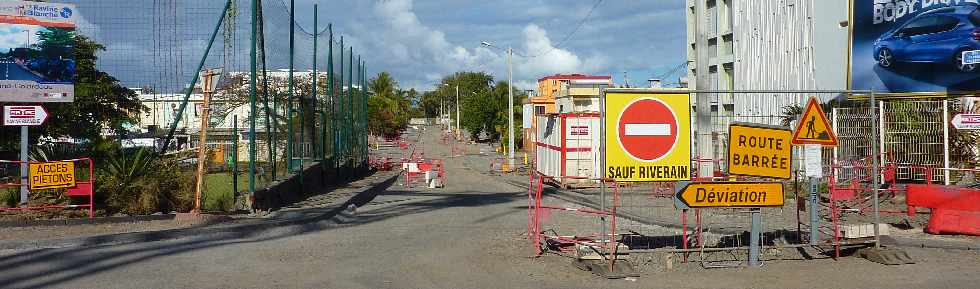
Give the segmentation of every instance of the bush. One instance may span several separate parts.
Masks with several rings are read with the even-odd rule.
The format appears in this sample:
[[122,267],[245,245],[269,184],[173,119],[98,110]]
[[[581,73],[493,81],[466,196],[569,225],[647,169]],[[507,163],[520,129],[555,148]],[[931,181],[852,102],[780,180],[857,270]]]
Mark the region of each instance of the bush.
[[8,208],[15,207],[19,205],[20,197],[19,189],[4,189],[0,191],[0,207],[4,207]]
[[131,153],[118,154],[110,158],[105,167],[97,171],[96,195],[103,199],[108,213],[145,214],[151,214],[156,212],[189,211],[193,204],[193,178],[191,174],[182,172],[175,161],[159,158],[145,150],[141,149]]

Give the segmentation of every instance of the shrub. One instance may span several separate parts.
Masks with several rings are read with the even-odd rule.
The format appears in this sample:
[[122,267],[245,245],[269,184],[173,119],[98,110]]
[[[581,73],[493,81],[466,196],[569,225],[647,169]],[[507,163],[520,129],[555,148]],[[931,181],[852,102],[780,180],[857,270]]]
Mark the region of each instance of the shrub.
[[191,208],[193,201],[193,179],[190,174],[182,172],[175,161],[157,157],[151,152],[141,149],[131,153],[122,153],[111,157],[103,168],[99,170],[96,195],[103,197],[108,212],[112,213],[141,214],[149,214],[157,212],[187,211]]
[[0,207],[4,207],[8,208],[15,207],[19,205],[20,197],[19,189],[2,189],[0,192]]

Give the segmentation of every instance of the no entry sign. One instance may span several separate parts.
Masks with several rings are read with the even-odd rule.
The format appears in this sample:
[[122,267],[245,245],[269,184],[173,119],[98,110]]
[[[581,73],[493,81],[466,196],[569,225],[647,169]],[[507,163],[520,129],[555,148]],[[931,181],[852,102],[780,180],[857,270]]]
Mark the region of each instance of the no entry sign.
[[626,105],[619,117],[617,128],[619,143],[627,154],[640,161],[655,161],[665,156],[676,145],[678,138],[678,120],[673,110],[664,101],[654,98],[640,98]]
[[607,90],[605,103],[606,107],[606,152],[605,177],[623,181],[665,181],[690,179],[690,95],[681,91],[647,90],[629,90]]

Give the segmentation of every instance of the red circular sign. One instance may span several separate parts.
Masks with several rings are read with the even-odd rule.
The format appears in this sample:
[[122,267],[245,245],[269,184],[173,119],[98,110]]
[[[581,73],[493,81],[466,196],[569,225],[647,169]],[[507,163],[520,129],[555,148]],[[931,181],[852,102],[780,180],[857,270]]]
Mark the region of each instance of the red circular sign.
[[618,130],[619,142],[623,149],[632,157],[642,161],[656,161],[663,157],[673,149],[678,140],[678,120],[672,109],[665,103],[658,99],[644,98],[634,101],[626,106],[620,115],[618,123]]

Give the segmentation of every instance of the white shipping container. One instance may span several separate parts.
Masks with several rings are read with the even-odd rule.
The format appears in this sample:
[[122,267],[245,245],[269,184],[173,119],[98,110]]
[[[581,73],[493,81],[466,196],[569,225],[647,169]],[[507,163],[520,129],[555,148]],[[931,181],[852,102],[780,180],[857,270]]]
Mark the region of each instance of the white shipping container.
[[568,186],[578,186],[594,184],[599,170],[599,153],[598,149],[600,138],[599,115],[591,113],[583,114],[562,114],[543,116],[538,116],[536,151],[537,170],[544,175],[552,178],[561,185]]

